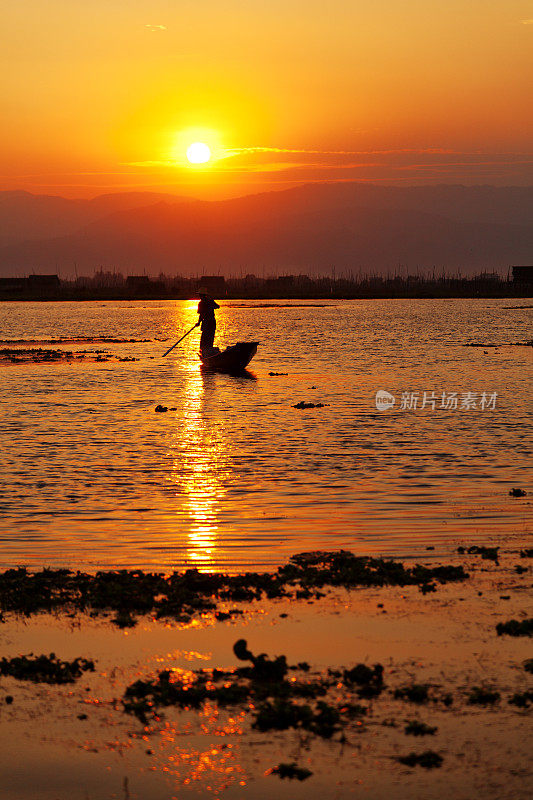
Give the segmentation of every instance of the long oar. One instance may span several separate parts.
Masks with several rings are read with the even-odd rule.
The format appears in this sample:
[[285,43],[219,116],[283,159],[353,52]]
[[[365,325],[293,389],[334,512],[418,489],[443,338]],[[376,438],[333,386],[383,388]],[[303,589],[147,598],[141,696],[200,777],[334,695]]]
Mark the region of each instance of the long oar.
[[184,338],[190,334],[198,325],[200,323],[197,323],[188,331],[171,347],[164,353],[162,357],[164,357],[170,353],[178,344],[182,342]]

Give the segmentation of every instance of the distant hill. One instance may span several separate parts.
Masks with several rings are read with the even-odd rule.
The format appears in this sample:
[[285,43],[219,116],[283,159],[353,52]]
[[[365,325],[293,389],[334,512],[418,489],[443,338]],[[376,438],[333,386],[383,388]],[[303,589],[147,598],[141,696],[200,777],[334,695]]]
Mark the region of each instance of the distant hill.
[[101,266],[129,272],[196,274],[202,272],[277,274],[295,272],[330,273],[333,267],[340,271],[387,272],[401,263],[405,269],[427,271],[435,268],[468,273],[506,269],[510,264],[533,262],[533,187],[449,186],[398,187],[346,183],[307,185],[287,190],[251,195],[229,200],[208,202],[150,193],[128,193],[102,196],[91,200],[71,200],[12,192],[0,193],[0,274],[7,275],[31,271],[72,273],[89,273]]
[[184,198],[171,195],[142,192],[129,192],[101,195],[95,198],[74,200],[48,195],[36,195],[23,191],[0,191],[0,243],[5,244],[40,238],[51,238],[72,233],[92,222],[118,210],[127,210],[163,201],[178,202]]

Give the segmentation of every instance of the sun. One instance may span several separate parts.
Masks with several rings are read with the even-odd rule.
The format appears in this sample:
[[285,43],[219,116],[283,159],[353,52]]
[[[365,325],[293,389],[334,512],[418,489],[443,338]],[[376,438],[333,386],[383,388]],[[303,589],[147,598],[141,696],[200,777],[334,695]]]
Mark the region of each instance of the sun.
[[208,145],[202,142],[193,142],[187,149],[186,154],[188,161],[192,164],[206,164],[211,158],[211,150]]

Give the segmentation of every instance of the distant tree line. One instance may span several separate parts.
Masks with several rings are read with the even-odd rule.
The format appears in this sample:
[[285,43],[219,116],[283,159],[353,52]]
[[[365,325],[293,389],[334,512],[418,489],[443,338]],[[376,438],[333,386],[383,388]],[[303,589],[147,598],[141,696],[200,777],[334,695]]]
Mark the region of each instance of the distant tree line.
[[34,274],[24,278],[0,278],[0,299],[6,300],[189,299],[204,291],[217,297],[231,299],[312,299],[329,298],[340,299],[377,298],[495,297],[530,296],[533,290],[533,267],[512,267],[506,278],[497,273],[486,272],[475,276],[421,275],[398,275],[334,276],[311,277],[307,275],[287,275],[276,277],[261,277],[251,274],[245,276],[228,278],[218,275],[202,275],[191,277],[160,275],[155,279],[145,275],[127,275],[109,270],[98,270],[91,276],[62,281],[57,274]]

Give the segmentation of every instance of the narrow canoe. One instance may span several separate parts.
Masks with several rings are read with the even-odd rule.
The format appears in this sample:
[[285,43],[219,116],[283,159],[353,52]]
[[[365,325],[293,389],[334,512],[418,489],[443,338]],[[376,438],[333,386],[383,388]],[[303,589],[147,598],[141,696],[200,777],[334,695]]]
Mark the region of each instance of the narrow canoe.
[[243,371],[257,352],[258,342],[240,342],[232,346],[228,347],[223,351],[217,352],[211,355],[199,354],[203,369],[212,371],[230,373],[238,373]]

